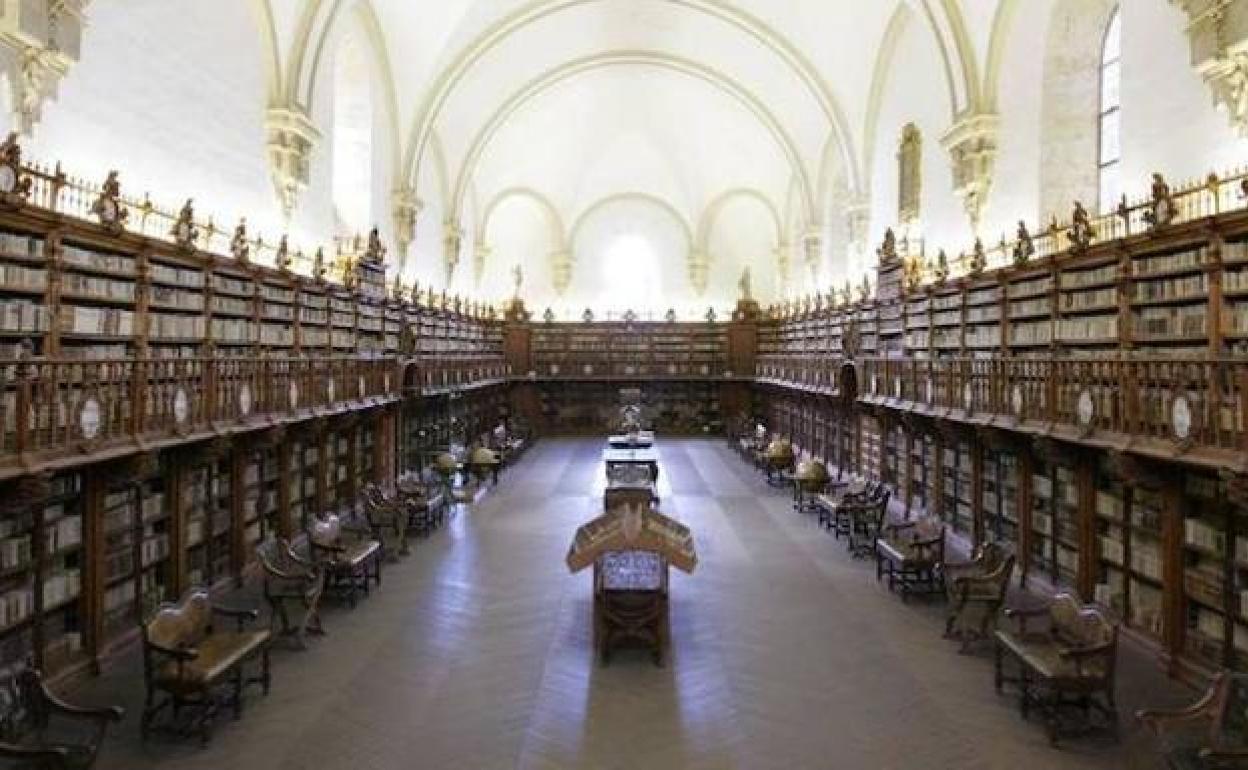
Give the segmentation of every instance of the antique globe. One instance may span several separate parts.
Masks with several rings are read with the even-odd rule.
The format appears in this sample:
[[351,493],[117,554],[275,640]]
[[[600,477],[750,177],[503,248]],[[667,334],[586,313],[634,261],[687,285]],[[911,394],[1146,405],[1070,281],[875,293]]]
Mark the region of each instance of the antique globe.
[[442,452],[436,458],[435,463],[437,470],[442,473],[448,475],[458,471],[458,462],[455,456],[449,452]]
[[493,450],[482,446],[473,450],[470,461],[473,465],[487,465],[497,462],[497,455]]
[[765,452],[765,456],[771,460],[782,461],[792,458],[793,454],[793,449],[791,444],[787,439],[777,438],[772,441],[768,446]]

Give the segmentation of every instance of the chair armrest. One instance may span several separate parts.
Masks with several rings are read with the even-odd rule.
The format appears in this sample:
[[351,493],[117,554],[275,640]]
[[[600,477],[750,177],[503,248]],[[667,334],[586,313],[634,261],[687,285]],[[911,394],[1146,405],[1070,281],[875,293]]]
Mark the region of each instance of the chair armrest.
[[240,632],[244,629],[246,623],[258,620],[259,612],[253,609],[246,609],[230,608],[216,605],[212,605],[213,614],[228,618],[234,618],[237,622],[237,628]]
[[67,717],[119,722],[124,718],[124,709],[118,706],[96,707],[86,707],[78,706],[65,702],[47,688],[45,684],[41,681],[39,685],[41,692],[41,696],[47,706],[54,712]]
[[309,540],[310,547],[314,553],[318,551],[324,551],[336,555],[345,552],[346,550],[345,546],[334,544],[322,544]]
[[193,660],[198,657],[198,649],[195,647],[173,648],[162,645],[149,640],[144,642],[148,648],[159,654],[173,659],[180,663]]
[[1228,760],[1244,760],[1248,759],[1248,748],[1243,748],[1221,747],[1215,748],[1207,747],[1199,750],[1199,757],[1203,760],[1211,760],[1215,761]]
[[1064,659],[1074,659],[1076,667],[1076,671],[1080,676],[1084,674],[1083,665],[1086,660],[1103,657],[1114,654],[1116,650],[1116,645],[1113,641],[1100,644],[1081,647],[1063,648],[1058,650],[1059,656]]
[[8,743],[0,743],[0,757],[19,760],[50,762],[52,767],[69,768],[70,750],[66,747],[59,746],[29,747],[21,746]]
[[1011,608],[1006,608],[1004,612],[1006,619],[1015,620],[1019,634],[1026,634],[1028,621],[1035,618],[1045,617],[1049,616],[1049,607],[1038,607],[1029,609]]

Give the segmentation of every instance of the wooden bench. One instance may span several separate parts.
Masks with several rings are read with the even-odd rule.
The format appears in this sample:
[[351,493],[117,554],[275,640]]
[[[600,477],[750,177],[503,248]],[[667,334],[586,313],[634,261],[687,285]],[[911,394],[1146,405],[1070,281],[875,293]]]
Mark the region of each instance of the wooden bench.
[[324,634],[319,615],[319,605],[324,586],[323,574],[316,565],[299,557],[286,539],[271,539],[257,546],[257,554],[264,572],[263,593],[271,609],[271,628],[280,622],[280,629],[273,629],[282,636],[294,639],[300,648],[306,648],[306,634]]
[[410,515],[401,499],[394,493],[388,493],[375,483],[368,483],[360,490],[365,516],[373,533],[382,545],[383,558],[392,561],[410,552],[407,536]]
[[913,592],[938,593],[943,589],[943,567],[945,547],[945,526],[937,517],[928,517],[913,521],[890,524],[884,527],[883,534],[875,540],[877,581],[887,574],[889,590],[899,590],[903,601]]
[[[244,686],[258,682],[267,696],[271,683],[269,652],[272,635],[269,629],[247,630],[247,623],[258,618],[257,611],[229,609],[212,604],[207,589],[191,589],[176,603],[163,603],[142,627],[144,669],[146,696],[140,734],[146,739],[153,728],[156,716],[167,707],[171,707],[175,721],[186,706],[194,707],[198,712],[189,727],[199,729],[202,741],[208,742],[219,705],[218,689],[227,689],[225,701],[233,707],[235,719],[241,717]],[[232,619],[237,622],[233,630],[218,630],[212,622],[216,616]],[[258,659],[260,663],[259,675],[247,676],[244,669],[247,664]]]
[[[1075,712],[1089,719],[1091,709],[1101,713],[1116,739],[1118,726],[1115,698],[1115,682],[1118,628],[1095,606],[1082,606],[1071,594],[1057,594],[1049,606],[1027,610],[1007,609],[1006,616],[1018,622],[1015,629],[995,631],[995,687],[999,693],[1007,682],[1018,683],[1020,690],[1020,710],[1025,718],[1034,706],[1044,715],[1050,742],[1057,743],[1061,729],[1060,719],[1063,707],[1075,706]],[[1004,671],[1005,658],[1016,660],[1019,673],[1016,678],[1006,678]],[[1042,630],[1028,629],[1029,621],[1047,621],[1048,627]]]
[[401,477],[397,483],[397,491],[407,511],[408,517],[407,530],[425,537],[445,521],[449,503],[449,495],[445,490],[442,481],[433,470],[427,468],[421,475]]
[[958,638],[961,642],[960,651],[965,652],[972,640],[990,638],[989,632],[996,630],[998,616],[1005,601],[1009,581],[1014,569],[1015,555],[1002,545],[994,542],[988,542],[979,547],[971,559],[965,562],[946,562],[943,567],[948,602],[945,629],[945,638]]
[[51,770],[78,770],[91,767],[97,758],[109,724],[122,721],[124,710],[118,707],[88,708],[70,704],[60,699],[45,686],[40,672],[27,661],[9,669],[0,681],[0,759],[11,760],[19,767],[47,768]]
[[1175,710],[1141,710],[1136,713],[1136,720],[1157,736],[1164,739],[1163,755],[1170,770],[1220,770],[1224,768],[1248,766],[1248,696],[1248,674],[1222,670],[1213,679],[1204,695],[1188,707]]
[[371,528],[355,523],[345,522],[336,513],[310,521],[307,535],[312,561],[321,566],[325,577],[326,589],[345,595],[351,607],[355,607],[357,592],[361,590],[368,596],[371,584],[381,584],[382,547],[380,541],[374,537]]

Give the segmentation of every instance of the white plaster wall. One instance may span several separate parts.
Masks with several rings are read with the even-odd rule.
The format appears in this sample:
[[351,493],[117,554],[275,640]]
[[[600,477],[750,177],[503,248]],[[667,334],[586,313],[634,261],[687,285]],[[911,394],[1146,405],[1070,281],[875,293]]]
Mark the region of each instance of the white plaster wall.
[[708,239],[708,252],[711,266],[706,295],[707,301],[723,306],[732,305],[739,296],[738,284],[744,268],[750,266],[753,298],[765,304],[778,298],[779,285],[774,252],[779,238],[772,215],[756,200],[735,197],[723,206]]
[[[281,215],[272,187],[264,154],[267,83],[258,34],[246,0],[206,3],[196,0],[131,0],[90,5],[90,24],[83,39],[82,58],[62,84],[59,99],[48,105],[28,149],[30,157],[62,162],[68,172],[101,181],[110,169],[120,169],[123,190],[136,195],[150,190],[154,200],[174,206],[193,195],[197,210],[228,227],[246,214],[252,231],[275,237],[282,229]],[[292,232],[295,240],[311,243],[318,230],[315,218],[301,218]]]
[[[870,245],[882,241],[884,230],[898,222],[898,168],[897,153],[903,126],[913,121],[922,134],[921,222],[929,253],[935,254],[935,248],[944,247],[954,256],[959,249],[967,248],[971,239],[969,222],[959,201],[951,194],[952,178],[948,155],[940,145],[940,138],[949,128],[952,112],[942,58],[927,25],[910,23],[902,34],[892,70],[885,85],[878,122],[879,131],[870,170],[872,182]],[[869,246],[868,252],[874,255],[874,246]]]

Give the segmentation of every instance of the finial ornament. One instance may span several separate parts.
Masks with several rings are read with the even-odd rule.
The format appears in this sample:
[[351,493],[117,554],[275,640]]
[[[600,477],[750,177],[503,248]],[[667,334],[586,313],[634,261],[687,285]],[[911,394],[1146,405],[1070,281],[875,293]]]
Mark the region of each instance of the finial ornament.
[[1152,173],[1151,201],[1149,209],[1145,211],[1143,218],[1149,225],[1155,229],[1167,226],[1173,221],[1177,213],[1176,206],[1169,185],[1160,173]]
[[543,319],[545,323],[549,324],[555,322],[555,315],[553,311],[550,307],[547,307],[543,314]]
[[585,323],[592,323],[594,316],[592,311],[590,308],[586,308],[582,315],[582,321]]
[[713,307],[709,307],[705,316],[705,320],[709,323],[715,323],[717,319],[717,315]]
[[392,286],[391,295],[394,301],[401,302],[404,298],[407,292],[407,291],[402,282],[400,274],[396,273]]
[[124,207],[121,198],[119,176],[117,170],[111,170],[108,174],[99,195],[92,206],[91,213],[97,217],[102,225],[112,234],[119,234],[124,227],[129,213]]
[[184,250],[189,251],[194,250],[196,242],[199,237],[199,230],[194,221],[193,199],[188,198],[184,204],[170,232],[178,246]]
[[366,248],[362,257],[364,262],[373,265],[379,265],[383,263],[386,253],[386,249],[381,241],[378,227],[374,226],[370,231],[368,236]]
[[314,256],[312,273],[314,280],[318,283],[324,283],[327,270],[325,263],[324,252],[324,247],[318,247]]
[[275,256],[275,264],[277,268],[283,272],[289,272],[292,262],[291,256],[289,252],[288,236],[283,234],[279,241]]
[[1026,225],[1024,221],[1020,220],[1018,226],[1016,237],[1016,242],[1013,251],[1013,261],[1015,266],[1021,266],[1027,263],[1035,253],[1034,243]]

